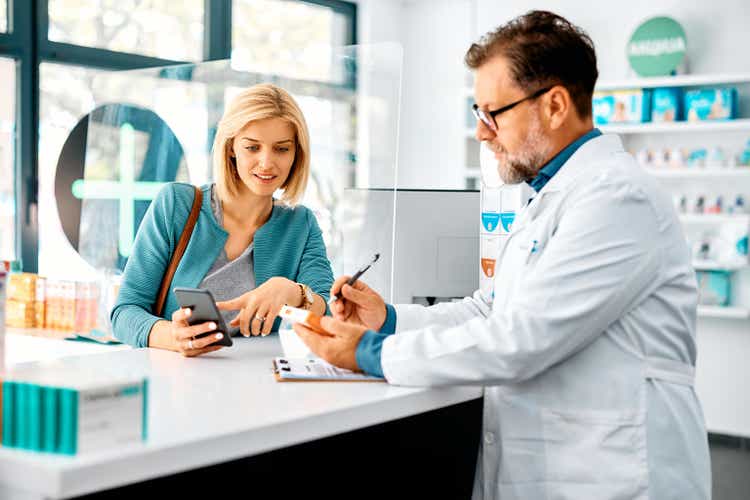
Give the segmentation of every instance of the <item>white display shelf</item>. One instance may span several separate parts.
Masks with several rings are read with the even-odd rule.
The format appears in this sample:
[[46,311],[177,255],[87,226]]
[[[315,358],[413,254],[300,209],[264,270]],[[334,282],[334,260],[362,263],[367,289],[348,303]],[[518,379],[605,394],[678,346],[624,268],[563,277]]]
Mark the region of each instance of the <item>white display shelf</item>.
[[695,132],[730,131],[750,131],[750,119],[736,119],[724,121],[680,122],[652,123],[653,122],[642,123],[632,123],[603,125],[597,126],[604,133],[631,134],[670,133]]
[[742,221],[750,223],[750,214],[681,214],[679,217],[681,222],[685,224],[712,224],[729,222]]
[[702,271],[709,271],[713,270],[718,271],[729,271],[729,272],[741,270],[749,267],[748,262],[740,263],[721,263],[716,261],[706,260],[694,260],[692,264],[695,270]]
[[697,312],[699,317],[719,318],[736,319],[750,319],[750,309],[742,307],[704,306],[698,305]]
[[617,80],[603,81],[596,85],[596,90],[601,91],[623,89],[652,88],[661,87],[684,87],[725,85],[750,83],[750,73],[739,73],[737,74],[718,74],[696,75],[683,75],[662,77],[636,78]]
[[662,168],[644,167],[648,173],[657,177],[670,178],[708,178],[715,179],[719,178],[734,179],[746,179],[750,180],[750,167],[696,167],[676,168],[666,167]]

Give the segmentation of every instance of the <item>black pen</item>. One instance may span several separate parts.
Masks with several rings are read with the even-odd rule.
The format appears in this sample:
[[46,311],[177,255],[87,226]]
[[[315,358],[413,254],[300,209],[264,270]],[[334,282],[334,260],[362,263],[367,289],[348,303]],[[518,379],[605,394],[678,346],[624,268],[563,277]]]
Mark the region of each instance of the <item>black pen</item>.
[[[376,253],[372,261],[362,268],[355,273],[345,284],[352,286],[379,258],[380,253]],[[337,295],[333,295],[328,302],[329,306],[339,299]]]

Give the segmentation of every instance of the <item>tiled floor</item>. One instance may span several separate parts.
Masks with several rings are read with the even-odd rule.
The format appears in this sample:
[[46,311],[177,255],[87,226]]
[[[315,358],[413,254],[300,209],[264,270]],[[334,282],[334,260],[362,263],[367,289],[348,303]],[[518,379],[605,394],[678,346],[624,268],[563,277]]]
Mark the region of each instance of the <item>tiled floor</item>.
[[713,484],[713,500],[750,500],[750,440],[715,435],[711,435],[709,440],[712,464]]

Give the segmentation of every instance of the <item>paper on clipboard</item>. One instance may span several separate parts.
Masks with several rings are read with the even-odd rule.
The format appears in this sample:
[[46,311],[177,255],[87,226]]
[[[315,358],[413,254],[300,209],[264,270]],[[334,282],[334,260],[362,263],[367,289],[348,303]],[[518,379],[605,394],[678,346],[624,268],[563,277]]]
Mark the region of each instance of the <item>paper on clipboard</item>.
[[310,358],[284,358],[278,357],[273,359],[274,375],[277,381],[283,382],[288,381],[317,381],[384,382],[385,378],[373,376],[336,367],[319,358],[314,357]]

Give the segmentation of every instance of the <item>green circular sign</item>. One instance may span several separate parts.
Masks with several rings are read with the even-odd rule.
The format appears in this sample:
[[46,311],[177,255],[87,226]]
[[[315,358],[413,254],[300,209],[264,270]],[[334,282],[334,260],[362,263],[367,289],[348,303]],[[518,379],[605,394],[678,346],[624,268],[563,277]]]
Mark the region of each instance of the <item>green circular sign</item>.
[[648,20],[638,27],[631,37],[627,47],[627,54],[630,65],[639,76],[664,76],[672,74],[684,59],[687,45],[686,35],[681,25],[673,19],[668,17],[656,17]]

